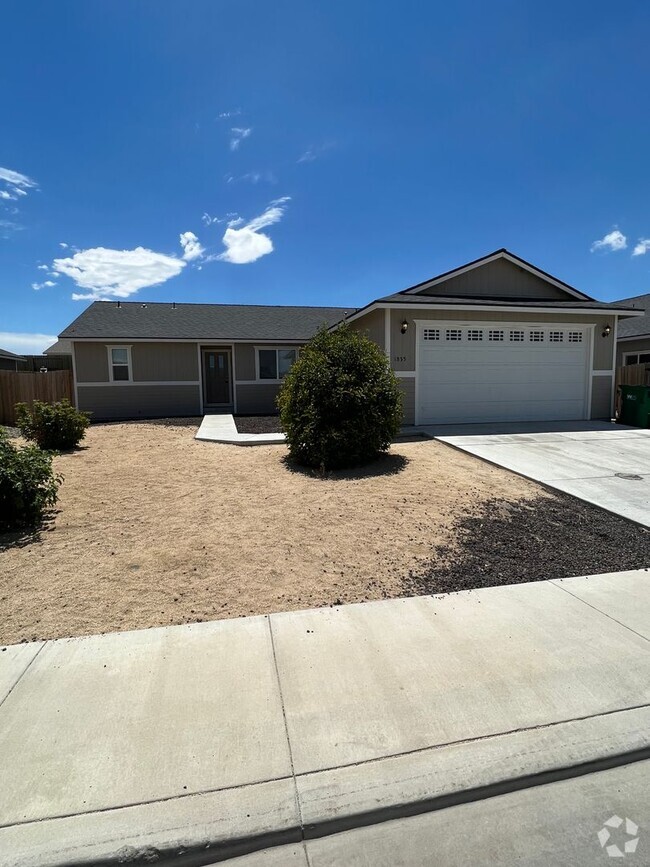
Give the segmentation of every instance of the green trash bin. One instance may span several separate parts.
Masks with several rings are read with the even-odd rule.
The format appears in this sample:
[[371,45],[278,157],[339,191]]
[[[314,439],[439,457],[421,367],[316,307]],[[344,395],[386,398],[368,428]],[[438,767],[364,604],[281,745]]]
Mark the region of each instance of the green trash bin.
[[650,387],[638,385],[634,386],[626,385],[621,385],[621,408],[619,422],[623,424],[645,428],[650,427]]

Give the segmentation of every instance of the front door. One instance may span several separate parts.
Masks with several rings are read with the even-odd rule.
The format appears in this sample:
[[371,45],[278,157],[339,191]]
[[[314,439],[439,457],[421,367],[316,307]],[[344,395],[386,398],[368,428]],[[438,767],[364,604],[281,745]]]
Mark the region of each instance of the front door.
[[231,403],[230,352],[226,350],[205,350],[204,355],[205,401],[206,405],[227,405]]

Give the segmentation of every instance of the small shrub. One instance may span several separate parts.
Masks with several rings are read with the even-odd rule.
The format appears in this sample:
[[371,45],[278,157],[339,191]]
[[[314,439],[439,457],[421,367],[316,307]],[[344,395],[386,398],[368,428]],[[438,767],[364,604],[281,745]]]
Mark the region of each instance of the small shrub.
[[25,525],[33,526],[41,520],[46,509],[56,504],[58,488],[62,480],[61,476],[55,474],[52,468],[52,456],[33,445],[20,448],[10,442],[6,431],[0,427],[0,529],[4,530]]
[[370,461],[388,449],[400,426],[402,417],[401,397],[398,382],[382,350],[366,336],[344,325],[332,333],[323,328],[303,349],[285,378],[278,397],[281,422],[286,435],[291,458],[301,464],[324,470],[361,465]]
[[90,421],[90,414],[76,410],[67,399],[50,404],[34,400],[31,410],[25,403],[16,404],[16,413],[17,425],[25,438],[32,441],[45,450],[60,451],[75,448],[83,438]]

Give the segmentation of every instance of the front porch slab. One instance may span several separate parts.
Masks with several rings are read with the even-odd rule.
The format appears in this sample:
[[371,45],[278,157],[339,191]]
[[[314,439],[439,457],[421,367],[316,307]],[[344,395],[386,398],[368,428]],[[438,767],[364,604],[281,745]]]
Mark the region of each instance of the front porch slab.
[[214,442],[244,446],[274,444],[281,444],[285,442],[285,435],[281,433],[239,433],[236,426],[233,415],[229,414],[205,415],[195,437],[197,440]]

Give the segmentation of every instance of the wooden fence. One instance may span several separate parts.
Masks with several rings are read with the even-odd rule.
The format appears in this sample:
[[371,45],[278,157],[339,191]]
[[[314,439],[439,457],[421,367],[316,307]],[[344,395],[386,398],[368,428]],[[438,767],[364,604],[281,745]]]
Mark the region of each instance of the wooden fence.
[[639,364],[635,365],[628,365],[617,368],[616,375],[616,386],[625,385],[650,385],[650,364]]
[[71,370],[58,370],[45,373],[36,372],[10,371],[0,371],[0,424],[11,425],[15,424],[15,415],[14,408],[16,403],[23,402],[30,404],[35,400],[46,402],[52,402],[66,398],[74,403],[73,375]]

